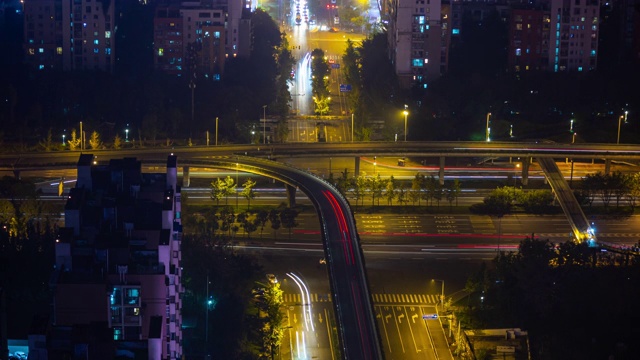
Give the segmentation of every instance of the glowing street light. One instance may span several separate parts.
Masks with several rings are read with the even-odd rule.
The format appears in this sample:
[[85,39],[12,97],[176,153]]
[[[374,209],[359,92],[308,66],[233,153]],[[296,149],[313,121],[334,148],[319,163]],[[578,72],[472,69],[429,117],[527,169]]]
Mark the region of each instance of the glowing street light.
[[441,299],[442,311],[444,311],[444,298],[445,300],[444,291],[444,284],[445,284],[444,280],[438,279],[432,279],[431,282],[439,281],[442,283],[441,290]]
[[407,118],[409,113],[408,110],[408,105],[405,104],[404,107],[405,110],[403,111],[404,117],[404,140],[406,143],[407,139]]
[[490,125],[489,127],[490,122],[491,112],[488,112],[486,118],[486,141],[489,142],[490,142]]
[[625,124],[626,122],[626,113],[625,111],[625,115],[621,115],[620,114],[618,123],[617,140],[617,144],[621,143],[620,142],[620,138],[621,126],[623,120],[625,120]]
[[266,111],[267,105],[263,105],[263,144],[266,144]]

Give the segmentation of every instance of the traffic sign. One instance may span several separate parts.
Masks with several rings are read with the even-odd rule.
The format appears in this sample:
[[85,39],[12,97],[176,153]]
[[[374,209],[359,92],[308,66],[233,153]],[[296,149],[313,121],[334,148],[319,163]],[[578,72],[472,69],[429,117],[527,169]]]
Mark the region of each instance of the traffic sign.
[[331,66],[332,69],[338,69],[340,68],[340,64],[338,63],[332,63]]
[[340,92],[350,92],[351,90],[352,89],[350,84],[340,84]]
[[425,314],[421,317],[425,320],[430,319],[438,319],[438,315],[436,314]]

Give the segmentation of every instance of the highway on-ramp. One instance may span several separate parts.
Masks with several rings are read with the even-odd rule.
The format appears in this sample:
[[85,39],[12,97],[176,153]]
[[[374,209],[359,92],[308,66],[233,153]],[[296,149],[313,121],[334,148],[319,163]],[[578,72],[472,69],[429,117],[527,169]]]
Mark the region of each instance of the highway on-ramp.
[[339,337],[343,359],[383,359],[382,349],[377,330],[372,301],[368,286],[363,255],[353,215],[347,201],[332,185],[316,176],[288,165],[268,160],[246,157],[231,156],[188,161],[189,166],[220,168],[252,173],[274,178],[298,189],[306,194],[315,206],[320,219],[321,234],[328,267],[334,307],[339,327]]

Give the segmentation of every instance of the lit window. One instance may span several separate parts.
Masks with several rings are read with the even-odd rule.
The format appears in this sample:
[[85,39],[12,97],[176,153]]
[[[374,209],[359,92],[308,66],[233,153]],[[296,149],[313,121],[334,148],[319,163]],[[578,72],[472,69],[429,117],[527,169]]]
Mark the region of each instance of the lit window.
[[39,48],[38,51],[40,53],[44,53],[44,49],[43,48]]
[[596,31],[597,27],[596,25],[592,25],[592,31]]
[[95,30],[93,35],[95,36],[98,36],[98,32],[96,31]]
[[579,67],[578,68],[579,73],[580,72],[583,71],[583,67],[581,66]]
[[521,56],[521,50],[522,49],[518,48],[516,49],[515,50],[515,55],[517,56]]
[[453,29],[452,30],[452,34],[454,35],[458,35],[460,31],[459,29],[455,28]]
[[35,50],[33,48],[29,48],[28,50],[28,54],[30,55],[34,55],[35,54]]
[[596,55],[596,50],[594,49],[595,50],[591,50],[590,55],[591,57],[595,57]]
[[516,30],[522,30],[522,24],[518,23],[517,25],[516,23]]
[[98,48],[94,48],[93,52],[95,53],[93,54],[98,54],[99,53],[99,49]]
[[417,67],[422,67],[423,65],[423,60],[421,59],[412,59],[412,66]]
[[114,339],[115,340],[122,340],[122,329],[119,327],[114,327],[113,333]]
[[111,55],[111,48],[105,48],[105,54],[107,55]]
[[424,64],[428,64],[428,60],[426,57],[424,60]]
[[581,22],[585,22],[585,17],[581,17]]
[[57,47],[56,49],[56,53],[59,55],[62,55],[62,47]]
[[418,24],[425,24],[425,17],[423,16],[418,16]]
[[111,36],[111,31],[105,31],[105,38],[109,39]]
[[44,69],[44,65],[40,64],[42,65],[39,65],[39,70],[43,70]]
[[163,48],[159,48],[158,51],[158,56],[163,56],[164,50]]
[[86,28],[87,27],[87,23],[83,23],[83,27]]
[[94,40],[94,45],[99,45],[99,40],[97,39]]
[[214,33],[214,38],[219,39],[221,35],[222,34],[218,31],[217,31],[215,32]]

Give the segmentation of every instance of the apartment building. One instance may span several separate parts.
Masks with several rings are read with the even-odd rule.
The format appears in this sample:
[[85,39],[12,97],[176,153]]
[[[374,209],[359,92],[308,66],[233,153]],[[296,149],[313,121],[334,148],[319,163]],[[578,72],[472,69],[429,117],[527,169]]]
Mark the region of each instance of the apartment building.
[[154,64],[155,68],[169,74],[180,76],[194,76],[216,80],[220,80],[226,59],[241,56],[249,56],[250,46],[250,27],[246,26],[251,9],[250,2],[203,1],[201,2],[184,2],[178,5],[159,6],[156,10],[154,21]]
[[512,9],[509,21],[509,49],[508,62],[510,71],[540,70],[558,72],[568,71],[573,72],[592,71],[597,69],[599,29],[600,23],[600,5],[598,0],[549,0],[540,2],[536,8],[520,8]]
[[388,29],[389,55],[401,84],[405,88],[416,86],[427,89],[428,82],[435,80],[441,76],[442,71],[441,67],[443,57],[446,61],[447,56],[441,55],[448,50],[448,37],[443,37],[443,14],[440,0],[390,0],[385,7],[388,11],[389,25]]
[[[51,283],[54,295],[50,327],[42,327],[30,336],[38,338],[30,352],[63,354],[67,351],[79,352],[88,358],[104,358],[117,353],[135,354],[135,358],[159,359],[181,359],[183,354],[182,345],[182,292],[181,244],[182,238],[180,188],[177,183],[177,159],[174,155],[168,157],[165,173],[149,174],[141,172],[141,163],[134,158],[110,160],[108,164],[96,164],[94,155],[82,154],[79,160],[76,187],[70,190],[65,208],[65,224],[55,245],[55,271]],[[83,336],[78,336],[78,329],[83,329]]]
[[114,21],[115,1],[91,0],[24,0],[24,40],[25,61],[34,69],[42,70],[51,69],[68,71],[73,70],[97,70],[112,72],[115,64]]

